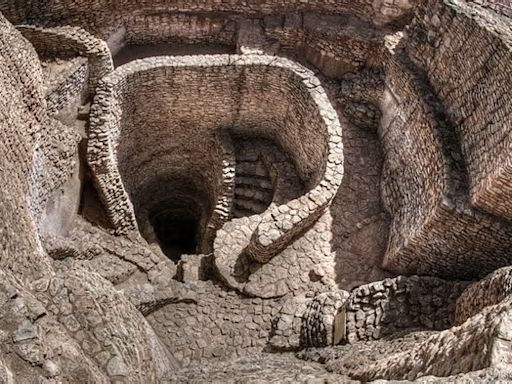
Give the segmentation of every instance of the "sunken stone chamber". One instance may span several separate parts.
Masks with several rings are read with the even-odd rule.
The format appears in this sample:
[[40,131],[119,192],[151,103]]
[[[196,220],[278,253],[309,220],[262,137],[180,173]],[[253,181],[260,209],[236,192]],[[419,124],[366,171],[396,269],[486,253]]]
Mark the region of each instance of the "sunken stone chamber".
[[316,187],[325,176],[329,145],[329,134],[315,100],[311,95],[314,84],[308,89],[300,72],[308,70],[288,60],[266,56],[210,55],[209,56],[155,57],[134,61],[119,68],[101,81],[92,109],[88,159],[95,175],[98,189],[114,226],[119,233],[138,231],[150,242],[158,241],[163,248],[169,248],[173,259],[180,250],[167,243],[171,232],[182,233],[187,239],[178,241],[181,251],[189,253],[210,251],[214,233],[229,217],[233,192],[228,179],[233,177],[225,168],[225,137],[231,135],[254,137],[271,140],[285,153],[289,154],[299,176],[308,188]]

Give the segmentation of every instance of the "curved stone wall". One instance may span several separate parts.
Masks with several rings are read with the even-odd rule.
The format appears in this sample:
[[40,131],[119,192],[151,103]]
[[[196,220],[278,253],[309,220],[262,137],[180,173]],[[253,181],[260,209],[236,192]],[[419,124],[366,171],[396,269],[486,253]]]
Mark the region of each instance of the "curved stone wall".
[[67,26],[63,27],[46,28],[42,28],[30,25],[20,25],[16,27],[22,34],[34,47],[39,55],[51,55],[59,57],[74,56],[82,56],[87,58],[89,66],[88,81],[88,92],[93,95],[99,80],[113,70],[113,64],[111,55],[106,43],[102,40],[95,37],[81,28]]
[[[421,15],[410,26],[411,38],[407,48],[409,54],[426,72],[431,80],[433,88],[443,105],[459,138],[463,157],[468,169],[471,199],[471,203],[482,210],[507,219],[512,219],[510,150],[512,146],[512,96],[509,91],[512,80],[512,32],[510,28],[510,21],[476,5],[457,0],[430,0],[427,7],[421,8]],[[421,38],[428,33],[428,39]]]
[[12,22],[19,23],[26,18],[47,23],[58,23],[63,20],[74,25],[87,26],[93,33],[101,35],[111,28],[115,28],[121,18],[133,15],[155,13],[155,8],[160,13],[230,13],[254,16],[292,12],[320,12],[328,14],[352,14],[363,20],[382,25],[399,21],[409,16],[416,2],[412,0],[397,1],[367,0],[356,2],[345,0],[341,1],[331,0],[317,0],[305,2],[300,0],[267,0],[255,2],[251,2],[236,0],[207,0],[195,1],[179,0],[169,1],[161,0],[155,1],[150,4],[141,0],[126,0],[113,2],[105,0],[84,1],[80,0],[70,4],[67,0],[35,1],[19,1],[14,4],[8,0],[2,0],[0,4],[0,9]]
[[[114,226],[120,234],[137,230],[136,215],[133,205],[140,204],[138,189],[152,183],[151,179],[162,170],[180,169],[192,179],[210,181],[209,197],[214,207],[218,203],[222,181],[222,155],[215,145],[214,132],[228,128],[236,130],[237,134],[272,138],[287,152],[292,154],[299,174],[310,185],[310,191],[300,198],[282,206],[272,206],[258,218],[262,228],[256,232],[250,245],[257,248],[252,254],[264,261],[281,250],[312,224],[324,211],[335,194],[342,177],[343,163],[340,127],[337,116],[319,82],[310,71],[286,59],[263,56],[218,56],[165,57],[151,58],[133,62],[120,68],[102,80],[92,109],[88,159],[96,178],[97,184]],[[218,244],[216,252],[221,259],[231,246],[221,246],[237,240],[224,237]],[[140,142],[145,142],[146,151],[140,151]]]
[[[254,358],[252,353],[292,350],[307,346],[322,346],[318,367],[343,374],[336,381],[390,379],[449,381],[424,375],[444,376],[493,367],[511,375],[512,318],[511,267],[499,270],[480,282],[445,281],[433,276],[400,277],[381,281],[380,263],[389,222],[377,191],[382,184],[382,199],[393,219],[385,266],[395,272],[448,276],[455,279],[474,278],[512,261],[512,224],[471,206],[472,165],[463,160],[482,149],[483,169],[507,162],[503,148],[479,144],[480,130],[493,143],[507,133],[508,95],[491,90],[495,84],[507,85],[507,46],[495,35],[497,23],[488,34],[462,0],[424,1],[404,39],[382,58],[376,53],[393,26],[375,27],[373,17],[391,3],[399,9],[407,0],[348,2],[263,0],[247,5],[237,0],[166,1],[156,0],[110,2],[74,0],[20,1],[7,4],[15,14],[25,2],[32,8],[14,15],[33,22],[82,23],[108,37],[127,27],[126,38],[133,43],[172,36],[197,41],[235,38],[240,52],[279,52],[307,61],[324,74],[332,72],[325,91],[312,72],[285,59],[263,56],[162,57],[132,62],[91,85],[97,93],[88,133],[89,108],[76,99],[57,115],[69,128],[52,120],[45,87],[60,96],[52,104],[64,104],[68,93],[84,92],[89,68],[85,53],[36,31],[32,38],[48,55],[39,66],[36,53],[15,28],[0,17],[0,236],[0,382],[175,382],[182,378],[225,378],[224,382],[266,377],[280,382],[287,363],[267,376],[265,359],[274,367],[301,354],[281,356],[277,365],[273,354]],[[53,197],[62,193],[78,152],[72,128],[90,135],[89,159],[109,213],[121,236],[115,236],[89,182],[90,170],[85,166],[87,185],[82,212],[65,233],[45,231]],[[172,230],[190,222],[201,228],[192,233],[196,254],[178,253],[179,261],[154,243],[163,231],[178,238]],[[308,368],[287,372],[290,383],[324,378]],[[482,56],[464,68],[465,42]],[[443,73],[439,53],[464,75]],[[326,93],[336,99],[335,108],[353,115],[340,123]],[[508,206],[506,195],[491,204]],[[385,95],[381,115],[376,109],[381,95]],[[459,379],[464,380],[485,375],[473,372]],[[363,71],[333,80],[355,68]],[[439,48],[431,59],[429,46]],[[174,39],[167,43],[172,53]]]
[[385,34],[403,25],[411,19],[416,0],[385,1],[381,0],[367,0],[359,2],[321,0],[304,2],[298,1],[269,0],[249,3],[238,0],[220,1],[180,1],[148,3],[136,0],[129,0],[115,3],[98,0],[84,4],[83,0],[71,4],[56,0],[48,2],[39,7],[37,2],[28,4],[19,1],[16,5],[0,3],[0,11],[5,12],[14,23],[27,23],[39,25],[62,25],[64,19],[68,23],[79,26],[108,42],[114,55],[122,48],[128,49],[134,45],[138,47],[157,44],[167,44],[167,54],[172,55],[172,47],[181,44],[196,45],[195,49],[190,47],[188,54],[229,53],[224,50],[217,52],[198,51],[198,44],[220,44],[224,47],[239,48],[239,52],[245,53],[258,51],[273,55],[283,47],[296,50],[324,74],[330,77],[338,78],[344,74],[381,64],[381,56],[379,51]]
[[269,342],[269,346],[276,351],[291,351],[309,347],[321,347],[337,345],[345,336],[345,314],[343,308],[349,296],[348,292],[340,290],[333,292],[325,292],[313,298],[306,298],[302,296],[297,296],[285,302],[279,312],[272,320],[272,328]]
[[463,161],[456,131],[450,120],[445,114],[440,100],[433,91],[428,76],[406,56],[408,42],[407,38],[394,49],[386,63],[386,91],[381,107],[383,114],[379,133],[385,154],[385,159],[381,186],[383,202],[393,218],[388,246],[383,265],[388,269],[403,274],[437,275],[442,277],[470,279],[483,276],[495,269],[509,264],[512,257],[510,251],[512,227],[510,223],[475,209],[470,202],[469,185],[470,176]]

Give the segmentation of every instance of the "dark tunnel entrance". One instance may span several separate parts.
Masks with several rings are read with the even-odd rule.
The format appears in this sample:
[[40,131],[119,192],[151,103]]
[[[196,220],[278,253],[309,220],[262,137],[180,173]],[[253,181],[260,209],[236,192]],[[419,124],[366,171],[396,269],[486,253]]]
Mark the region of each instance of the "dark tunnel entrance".
[[158,242],[163,253],[168,257],[175,262],[179,261],[182,255],[187,254],[195,254],[197,250],[199,239],[199,233],[200,219],[195,213],[188,209],[177,207],[166,207],[163,209],[155,209],[149,216],[149,221],[152,226]]

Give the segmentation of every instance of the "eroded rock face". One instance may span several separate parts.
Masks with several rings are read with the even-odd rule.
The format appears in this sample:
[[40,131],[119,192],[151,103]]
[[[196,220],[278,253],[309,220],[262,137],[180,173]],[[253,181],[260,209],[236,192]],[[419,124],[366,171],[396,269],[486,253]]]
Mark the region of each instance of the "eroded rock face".
[[[142,316],[130,302],[102,277],[77,265],[68,265],[64,268],[55,268],[42,246],[38,233],[38,224],[48,198],[70,175],[74,165],[71,156],[76,150],[76,134],[47,115],[45,101],[43,97],[40,65],[34,50],[3,17],[0,22],[2,32],[2,121],[2,165],[0,173],[3,181],[1,205],[3,222],[2,233],[2,289],[2,324],[3,352],[8,358],[3,359],[3,375],[6,381],[37,382],[38,378],[58,381],[81,382],[105,382],[122,377],[125,382],[156,381],[158,368],[167,366],[166,355],[156,341],[151,345],[148,340],[155,337]],[[15,161],[12,153],[18,153]]]
[[0,1],[0,39],[0,383],[52,383],[283,382],[399,380],[438,382],[510,380],[511,358],[510,194],[509,161],[512,55],[512,30],[502,6],[453,0],[405,1],[187,1]]

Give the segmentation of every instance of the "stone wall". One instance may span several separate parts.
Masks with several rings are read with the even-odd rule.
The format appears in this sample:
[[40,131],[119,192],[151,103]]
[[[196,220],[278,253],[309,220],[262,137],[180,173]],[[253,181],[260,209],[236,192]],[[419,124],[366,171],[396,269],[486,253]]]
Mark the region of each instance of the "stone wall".
[[327,76],[338,77],[345,73],[377,65],[380,61],[379,49],[382,43],[384,33],[369,22],[364,22],[352,16],[329,16],[311,12],[305,13],[294,12],[286,15],[273,15],[247,20],[235,15],[220,15],[213,13],[198,14],[180,13],[142,14],[126,18],[120,32],[123,36],[121,44],[132,45],[147,45],[165,43],[169,45],[182,43],[190,45],[206,43],[237,47],[240,52],[248,54],[250,49],[257,49],[263,53],[274,54],[281,48],[292,48],[298,50],[310,62]]
[[[176,109],[173,115],[191,123],[197,131],[193,141],[181,142],[185,146],[193,144],[196,154],[198,148],[205,148],[194,164],[185,158],[179,161],[177,152],[168,160],[182,167],[186,164],[187,174],[198,168],[199,179],[205,175],[205,169],[221,165],[221,157],[209,158],[204,154],[212,156],[211,136],[215,130],[232,127],[239,134],[251,136],[273,137],[285,152],[292,154],[299,175],[310,185],[311,191],[300,198],[280,207],[272,207],[258,219],[265,228],[258,240],[271,251],[252,252],[259,257],[268,257],[283,249],[322,214],[332,198],[341,179],[342,155],[339,121],[318,81],[309,71],[287,60],[261,56],[213,56],[181,58],[156,58],[144,60],[118,69],[111,78],[104,79],[97,95],[91,118],[91,138],[89,146],[89,161],[113,223],[119,231],[134,230],[136,226],[130,201],[125,191],[137,196],[132,189],[148,183],[140,182],[152,174],[147,172],[153,165],[142,159],[150,153],[137,153],[145,167],[132,167],[137,161],[133,151],[138,149],[138,141],[129,136],[138,133],[137,124],[151,126],[153,120],[158,122],[164,107],[154,102],[140,115],[129,116],[135,109],[133,101],[145,102],[158,86]],[[176,98],[180,82],[187,90],[192,99]],[[218,255],[231,257],[239,255],[226,248]],[[201,121],[197,121],[197,111],[211,111]],[[215,187],[222,180],[219,168],[219,177],[209,177]],[[117,164],[111,162],[113,153],[124,181],[117,174]],[[195,81],[207,86],[206,90],[192,85]],[[130,129],[122,130],[123,121],[128,121]],[[122,102],[129,95],[133,96],[124,107]],[[286,130],[282,130],[282,121],[286,121]],[[214,187],[213,197],[218,193],[218,188]],[[165,142],[158,136],[159,145]],[[277,104],[275,100],[283,100],[283,104]],[[224,82],[219,83],[221,74]],[[160,170],[157,165],[153,172]],[[228,240],[221,238],[225,245]]]
[[[44,78],[35,51],[0,15],[0,190],[0,345],[0,379],[15,377],[20,382],[163,382],[181,377],[208,378],[208,369],[224,379],[245,380],[237,365],[216,363],[273,348],[279,351],[330,345],[323,355],[342,353],[343,362],[328,364],[329,369],[362,381],[378,379],[417,379],[426,375],[445,376],[492,368],[511,372],[510,268],[504,268],[474,284],[425,276],[401,277],[363,285],[358,284],[385,276],[374,256],[381,254],[388,221],[377,192],[383,157],[382,199],[392,221],[385,266],[395,272],[474,278],[510,263],[511,224],[471,206],[472,182],[508,160],[506,148],[489,145],[508,129],[483,133],[485,154],[478,152],[479,132],[497,124],[486,117],[508,122],[508,95],[497,89],[500,99],[481,100],[492,88],[508,86],[508,30],[492,15],[490,27],[483,20],[484,11],[455,0],[426,1],[405,36],[390,36],[384,58],[377,56],[385,33],[408,18],[409,1],[337,2],[330,0],[308,2],[267,0],[249,4],[232,0],[216,2],[154,1],[93,2],[52,0],[44,2],[0,2],[14,19],[52,24],[77,23],[107,38],[115,35],[128,44],[149,44],[174,36],[172,43],[220,42],[238,45],[241,52],[275,53],[287,47],[332,78],[343,75],[341,83],[329,80],[337,106],[312,71],[289,60],[264,55],[157,58],[135,61],[113,72],[107,45],[79,29],[21,26],[42,56],[62,55],[72,64],[45,101]],[[68,178],[77,157],[76,134],[47,115],[77,95],[96,59],[98,76],[89,85],[89,94],[98,90],[91,116],[89,160],[113,223],[129,236],[116,236],[77,218],[67,235],[40,237],[42,216],[50,198]],[[185,209],[200,211],[208,255],[188,255],[175,265],[156,246],[129,235],[152,232],[145,220],[153,208],[169,209],[169,200],[182,201]],[[246,157],[262,157],[270,170],[268,199],[262,212],[231,220],[238,157],[247,145]],[[278,173],[293,174],[300,193],[293,194]],[[466,58],[470,64],[483,88],[464,77]],[[507,196],[492,196],[493,206],[508,207]],[[380,152],[374,129],[382,111]],[[353,124],[338,119],[337,110],[345,112]],[[344,287],[355,287],[349,295],[334,282],[335,276]],[[474,43],[480,59],[467,56]],[[441,58],[453,68],[444,74]],[[253,379],[258,356],[249,366]],[[176,375],[172,370],[197,365]],[[374,108],[383,94],[381,111]],[[348,343],[332,346],[345,337]]]
[[[282,49],[296,49],[308,61],[329,77],[337,78],[348,72],[378,65],[380,58],[379,51],[386,29],[382,30],[372,24],[347,15],[329,16],[313,12],[293,13],[262,16],[258,18],[244,19],[235,14],[195,13],[178,13],[142,14],[126,18],[122,27],[109,39],[114,53],[118,44],[130,46],[162,44],[187,44],[192,48],[194,44],[221,44],[226,47],[236,47],[240,53],[259,53],[274,54]],[[120,40],[119,44],[113,41]]]
[[490,368],[509,370],[511,362],[508,351],[511,345],[510,324],[511,326],[510,298],[497,305],[489,307],[463,324],[432,335],[425,340],[412,344],[408,350],[403,352],[384,354],[378,357],[376,361],[354,367],[349,376],[354,379],[365,381],[370,381],[382,378],[389,380],[412,380],[429,375],[443,377]]
[[[31,278],[43,274],[49,273],[49,264],[47,259],[43,257],[37,234],[37,228],[40,222],[47,202],[53,191],[63,183],[72,171],[74,159],[73,154],[76,147],[77,137],[68,129],[46,115],[46,104],[44,99],[41,67],[35,51],[7,21],[0,15],[0,25],[2,36],[0,43],[0,64],[3,68],[0,79],[2,83],[0,102],[2,134],[0,149],[2,162],[0,176],[3,181],[0,198],[3,221],[2,227],[1,254],[2,267],[11,270],[20,277]],[[19,254],[25,255],[21,260]]]
[[[309,349],[299,352],[298,357],[325,363],[329,371],[349,376],[352,380],[371,381],[376,379],[433,382],[429,375],[444,378],[439,382],[456,382],[468,380],[468,373],[483,370],[495,370],[494,374],[504,373],[503,382],[507,382],[511,363],[509,351],[511,340],[510,295],[498,291],[502,288],[508,291],[509,272],[509,268],[494,273],[480,282],[469,285],[465,282],[451,282],[429,277],[401,277],[360,287],[352,291],[346,305],[349,344],[323,349]],[[361,313],[372,307],[373,301],[385,303],[382,318],[390,315],[390,327],[391,333],[379,340],[372,339],[372,334],[358,333],[364,337],[359,340],[353,333],[356,315],[350,308],[359,307],[360,319],[368,319],[373,324],[375,313]],[[490,290],[490,298],[486,300],[486,289]],[[499,382],[497,377],[484,382]],[[478,383],[486,374],[479,374]],[[447,378],[454,375],[461,375],[456,378]],[[367,328],[373,330],[371,323]],[[410,316],[419,316],[416,320]]]
[[323,347],[335,345],[345,338],[346,323],[345,313],[342,309],[346,303],[349,293],[345,291],[323,292],[315,297],[296,296],[285,301],[278,313],[272,320],[272,328],[270,336],[269,345],[274,351],[280,351],[297,350],[309,347]]
[[77,1],[71,4],[63,0],[54,0],[44,3],[24,1],[13,4],[7,0],[3,0],[0,4],[0,9],[13,23],[19,23],[26,19],[38,22],[51,23],[58,23],[65,19],[68,24],[81,26],[104,38],[104,33],[121,22],[123,18],[129,15],[134,15],[154,13],[155,8],[161,13],[232,13],[252,16],[307,11],[320,12],[328,14],[352,14],[364,20],[381,24],[400,22],[409,17],[415,2],[407,0],[387,2],[379,0],[367,0],[357,3],[346,0],[341,1],[329,0],[317,0],[306,2],[298,0],[289,1],[279,0],[268,0],[250,3],[237,0],[225,0],[221,1],[205,0],[193,2],[182,0],[168,1],[160,0],[152,2],[150,7],[145,1],[135,0],[124,0],[113,3],[105,0],[97,0],[93,3],[81,1]]
[[[70,57],[79,56],[87,58],[88,62],[88,83],[87,90],[89,95],[93,95],[100,79],[105,76],[113,70],[112,58],[109,50],[105,42],[97,38],[80,28],[72,27],[39,28],[34,26],[26,25],[20,25],[16,27],[23,35],[34,47],[39,55],[44,58],[48,56],[69,58]],[[80,93],[77,88],[76,93]]]
[[13,23],[28,23],[38,25],[62,25],[64,20],[69,24],[79,26],[107,41],[114,54],[125,45],[134,45],[164,43],[169,45],[184,43],[191,45],[209,43],[224,44],[233,48],[245,39],[248,24],[257,35],[253,43],[262,42],[266,54],[274,54],[282,47],[299,49],[302,56],[328,76],[339,77],[349,71],[359,70],[374,65],[380,61],[379,49],[385,32],[404,25],[411,17],[416,0],[367,0],[360,2],[322,0],[309,2],[273,0],[248,4],[239,0],[187,2],[183,1],[157,2],[154,8],[143,2],[130,0],[115,4],[100,0],[92,4],[64,4],[60,1],[45,2],[43,8],[33,4],[0,4],[0,11],[5,12]]
[[414,274],[426,274],[462,278],[482,277],[494,269],[508,264],[512,256],[509,250],[511,228],[509,224],[471,207],[468,190],[468,177],[453,125],[444,113],[442,104],[432,89],[427,76],[407,58],[399,45],[386,63],[386,93],[382,104],[383,116],[379,133],[385,155],[381,189],[384,205],[393,217],[388,247],[384,262],[386,268],[399,273]]
[[47,104],[47,110],[51,115],[55,115],[76,103],[80,103],[87,89],[87,83],[89,72],[88,64],[86,59],[79,57],[73,59],[60,61],[67,67],[59,71],[59,67],[61,63],[53,61],[48,61],[42,62],[43,68],[45,75],[45,92]]
[[490,9],[500,14],[505,16],[512,17],[512,2],[509,0],[471,0],[469,1],[481,6],[485,8]]
[[442,103],[459,139],[469,176],[471,200],[472,204],[483,210],[508,219],[512,218],[512,207],[509,202],[512,195],[512,187],[509,182],[511,170],[508,164],[510,160],[509,154],[512,143],[511,129],[512,99],[508,87],[512,79],[512,33],[508,20],[501,18],[492,12],[473,4],[455,0],[451,1],[430,1],[426,7],[421,7],[415,20],[408,28],[409,39],[407,46],[408,53],[419,66],[424,69],[432,84],[433,89]]
[[352,290],[346,304],[346,338],[349,343],[353,343],[363,340],[376,340],[405,331],[418,330],[445,330],[455,323],[456,300],[468,284],[463,282],[449,282],[437,278],[416,276],[408,277],[401,276],[394,279],[389,279],[361,286]]
[[399,382],[438,383],[479,382],[492,383],[510,381],[510,360],[509,351],[511,339],[510,330],[510,297],[496,305],[490,306],[461,325],[439,332],[412,332],[391,337],[381,341],[363,342],[322,349],[311,349],[300,352],[297,356],[310,360],[324,362],[330,372],[347,375],[350,379],[366,382],[377,380]]
[[168,365],[164,350],[139,312],[106,280],[75,265],[69,265],[64,270],[56,268],[42,248],[38,233],[38,226],[48,198],[68,178],[73,166],[77,138],[68,128],[51,119],[47,114],[43,88],[42,71],[35,51],[19,32],[0,15],[0,130],[0,178],[3,184],[0,190],[0,214],[2,218],[0,242],[1,277],[0,298],[2,353],[0,372],[3,378],[24,382],[65,381],[75,382],[86,381],[104,383],[123,378],[127,382],[156,382]]
[[164,13],[162,14],[136,14],[127,16],[124,20],[123,26],[126,31],[124,41],[127,45],[153,44],[161,42],[174,43],[185,42],[189,44],[194,43],[203,43],[207,42],[234,46],[236,41],[237,25],[235,21],[228,18],[213,14],[198,14]]
[[483,279],[470,285],[460,296],[457,300],[456,307],[456,316],[455,320],[457,324],[461,324],[469,318],[480,312],[486,307],[498,304],[512,293],[512,279],[511,274],[512,272],[510,267],[504,267],[487,276]]
[[194,292],[197,298],[195,303],[178,303],[159,308],[146,318],[162,341],[169,349],[178,366],[184,367],[204,363],[209,359],[217,359],[226,360],[262,351],[267,343],[269,337],[272,316],[276,314],[280,306],[279,301],[245,297],[238,294],[234,291],[227,291],[210,281],[188,282],[188,292]]

